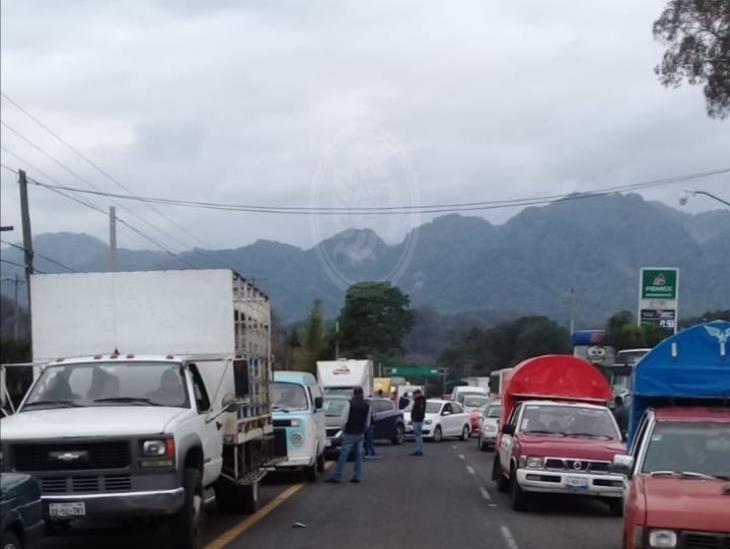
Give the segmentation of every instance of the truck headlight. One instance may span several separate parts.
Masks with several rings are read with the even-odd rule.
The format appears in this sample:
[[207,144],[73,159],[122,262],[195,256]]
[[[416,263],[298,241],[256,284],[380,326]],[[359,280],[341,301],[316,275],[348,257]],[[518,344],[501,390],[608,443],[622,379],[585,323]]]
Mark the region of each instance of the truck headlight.
[[293,447],[294,447],[298,448],[303,446],[304,442],[304,437],[299,433],[293,433],[290,437],[290,441]]
[[175,459],[176,455],[174,439],[171,437],[162,439],[154,439],[146,440],[141,443],[141,455],[140,464],[141,468],[172,467],[175,465]]
[[650,531],[648,540],[650,548],[666,548],[671,549],[676,547],[677,543],[677,536],[675,531],[663,529],[655,529]]
[[293,427],[298,427],[302,424],[301,423],[300,419],[293,419],[290,421],[290,425]]
[[543,467],[544,458],[540,457],[528,456],[521,456],[519,461],[519,465],[521,468],[540,469]]

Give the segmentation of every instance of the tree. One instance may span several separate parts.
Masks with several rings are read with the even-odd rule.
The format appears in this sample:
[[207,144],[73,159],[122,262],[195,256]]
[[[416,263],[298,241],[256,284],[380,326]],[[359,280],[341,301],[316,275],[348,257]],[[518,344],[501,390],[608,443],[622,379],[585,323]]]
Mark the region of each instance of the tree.
[[396,352],[400,352],[403,339],[410,331],[413,324],[413,317],[408,296],[388,282],[361,282],[351,286],[346,293],[344,306],[341,311],[339,319],[341,338],[341,346],[344,353],[353,358],[371,358],[382,359]]
[[726,0],[669,0],[666,7],[653,26],[654,37],[667,46],[661,62],[654,68],[662,85],[677,87],[685,80],[692,85],[703,84],[708,113],[710,117],[723,119],[730,114],[730,2]]
[[[315,300],[307,318],[303,331],[303,339],[302,344],[298,353],[294,352],[296,357],[295,362],[298,369],[316,373],[316,362],[324,358],[323,356],[327,349],[327,342],[321,303],[319,300]],[[299,345],[299,338],[298,333],[294,332],[289,342],[292,346]]]

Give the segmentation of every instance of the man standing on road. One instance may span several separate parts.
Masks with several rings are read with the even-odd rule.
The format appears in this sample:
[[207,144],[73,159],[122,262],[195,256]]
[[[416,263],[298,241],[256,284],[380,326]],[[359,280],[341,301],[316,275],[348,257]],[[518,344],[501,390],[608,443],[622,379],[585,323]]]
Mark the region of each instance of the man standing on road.
[[422,393],[419,389],[416,389],[413,394],[414,398],[413,405],[411,412],[411,419],[415,441],[415,451],[410,455],[417,456],[423,456],[423,444],[422,431],[426,408],[426,401]]
[[406,391],[400,398],[398,402],[398,406],[399,410],[403,410],[409,406],[410,402],[408,395]]
[[343,414],[344,419],[343,426],[343,441],[337,464],[332,477],[325,482],[332,483],[339,483],[348,459],[352,451],[355,450],[355,463],[353,476],[351,480],[352,483],[360,483],[362,475],[363,459],[363,438],[370,425],[371,417],[370,405],[365,401],[362,387],[356,387],[353,392],[353,397],[350,401],[347,414]]
[[614,400],[615,406],[612,411],[617,423],[622,436],[626,434],[628,429],[629,412],[626,406],[625,406],[623,398],[619,395],[617,395]]

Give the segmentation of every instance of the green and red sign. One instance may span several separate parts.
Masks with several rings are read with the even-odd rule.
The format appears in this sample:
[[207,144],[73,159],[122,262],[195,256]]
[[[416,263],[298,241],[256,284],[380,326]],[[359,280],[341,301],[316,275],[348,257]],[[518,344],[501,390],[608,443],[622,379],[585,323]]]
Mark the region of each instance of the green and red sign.
[[678,269],[654,269],[648,268],[641,271],[641,299],[677,300],[677,291]]

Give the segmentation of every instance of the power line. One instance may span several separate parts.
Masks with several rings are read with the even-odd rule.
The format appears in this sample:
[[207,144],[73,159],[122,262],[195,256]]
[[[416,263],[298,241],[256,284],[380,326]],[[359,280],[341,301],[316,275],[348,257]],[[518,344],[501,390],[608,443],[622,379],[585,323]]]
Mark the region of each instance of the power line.
[[[47,256],[36,251],[33,251],[33,255],[41,258],[71,272],[76,272],[75,270],[54,259]],[[2,239],[0,239],[2,243],[17,249],[25,252],[26,248],[17,244],[12,243]]]
[[[120,217],[116,217],[117,222],[126,227],[133,232],[138,235],[169,255],[175,258],[182,264],[193,269],[197,269],[199,267],[184,259],[174,252],[173,252],[150,236]],[[58,186],[48,185],[39,185],[61,196],[102,214],[107,217],[108,212],[92,203],[89,203],[56,188]],[[0,149],[5,150],[23,162],[25,161],[10,151],[7,150],[4,146],[0,146]],[[2,167],[16,174],[19,172],[3,164]],[[28,178],[28,181],[35,182],[33,178]]]
[[[103,191],[96,185],[87,179],[46,151],[19,131],[2,120],[0,124],[36,150],[44,156],[52,161],[72,176],[85,184],[101,196],[104,196]],[[179,245],[184,247],[187,245],[175,237],[170,235],[165,231],[142,217],[131,209],[125,207],[115,203],[116,206],[132,215],[143,223],[174,241]],[[1,147],[8,153],[19,159],[20,157],[5,147]],[[30,166],[32,164],[25,162]],[[41,171],[36,168],[37,171]]]
[[[95,169],[113,183],[131,195],[135,195],[135,193],[107,171],[70,143],[41,120],[3,92],[0,92],[0,96],[5,99],[39,126]],[[196,241],[206,247],[212,250],[213,246],[200,238],[190,231],[184,226],[165,214],[157,208],[147,203],[148,208]],[[219,252],[213,252],[218,256],[222,257]]]
[[[12,265],[16,267],[18,267],[25,270],[25,266],[16,262],[0,258],[0,262]],[[36,269],[35,268],[35,272],[41,274],[48,274],[43,271]]]
[[89,194],[141,202],[151,202],[162,205],[242,212],[296,215],[340,215],[356,212],[371,215],[399,215],[411,213],[440,213],[485,210],[548,204],[554,202],[584,199],[604,196],[617,192],[623,192],[667,185],[729,173],[730,168],[716,170],[629,184],[606,187],[580,193],[569,193],[504,200],[487,201],[456,204],[442,204],[415,206],[364,208],[344,208],[332,209],[325,207],[277,207],[242,205],[182,200],[160,197],[126,195],[101,191],[94,191],[67,186],[51,185],[29,178],[29,182],[39,186],[74,193]]

